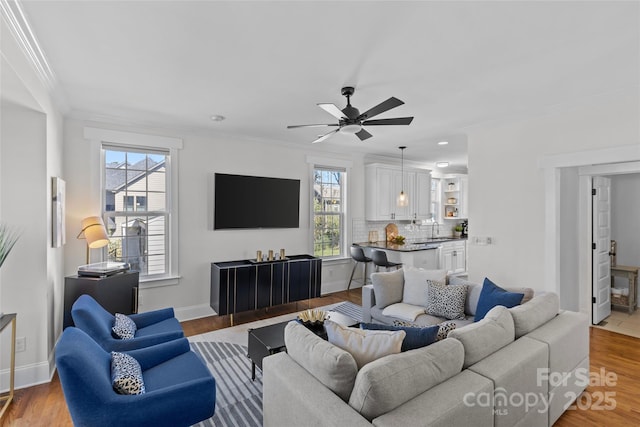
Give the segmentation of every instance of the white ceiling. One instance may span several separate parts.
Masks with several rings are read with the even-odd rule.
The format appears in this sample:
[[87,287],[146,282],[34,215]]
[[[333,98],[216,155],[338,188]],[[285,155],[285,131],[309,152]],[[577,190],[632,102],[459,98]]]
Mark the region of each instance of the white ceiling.
[[[454,168],[466,167],[467,132],[472,126],[550,113],[575,106],[601,95],[639,91],[639,2],[586,1],[526,2],[475,2],[255,1],[121,1],[22,1],[26,16],[57,78],[57,83],[74,117],[241,136],[258,140],[286,142],[305,146],[325,130],[316,128],[287,130],[286,125],[335,122],[333,118],[315,105],[320,102],[334,103],[342,109],[346,103],[339,90],[347,84],[357,87],[351,103],[362,112],[393,95],[407,103],[376,118],[415,116],[410,126],[379,126],[367,128],[375,136],[361,143],[355,136],[339,134],[322,143],[323,148],[334,151],[354,151],[399,157],[398,145],[406,145],[405,158],[431,165],[437,161],[451,161]],[[226,121],[215,123],[208,118],[217,113],[227,117]],[[446,148],[435,144],[442,139],[452,142]]]

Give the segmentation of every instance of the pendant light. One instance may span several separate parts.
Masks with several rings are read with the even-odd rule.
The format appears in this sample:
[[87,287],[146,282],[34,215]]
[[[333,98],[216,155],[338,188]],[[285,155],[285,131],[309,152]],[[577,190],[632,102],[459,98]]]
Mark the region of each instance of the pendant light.
[[405,192],[404,191],[404,163],[403,156],[404,150],[408,147],[404,146],[400,146],[399,148],[401,151],[401,191],[397,199],[397,206],[401,207],[405,207],[408,206],[409,201],[407,196]]

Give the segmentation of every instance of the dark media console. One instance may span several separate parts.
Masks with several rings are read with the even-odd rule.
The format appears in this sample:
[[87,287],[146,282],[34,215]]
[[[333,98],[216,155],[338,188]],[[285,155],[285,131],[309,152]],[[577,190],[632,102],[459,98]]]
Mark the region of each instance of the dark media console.
[[283,304],[317,297],[321,296],[321,279],[322,259],[308,255],[294,255],[282,260],[257,263],[245,260],[211,263],[211,287],[210,306],[219,315],[225,315]]

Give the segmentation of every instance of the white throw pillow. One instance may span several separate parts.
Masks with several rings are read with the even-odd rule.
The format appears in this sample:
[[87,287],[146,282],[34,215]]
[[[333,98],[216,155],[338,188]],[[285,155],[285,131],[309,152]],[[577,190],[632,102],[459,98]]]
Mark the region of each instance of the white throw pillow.
[[382,311],[382,315],[400,319],[412,322],[415,321],[418,316],[425,313],[425,307],[411,304],[403,303],[396,303],[388,306]]
[[346,351],[352,355],[356,362],[358,369],[372,361],[388,355],[400,353],[401,349],[402,343],[406,335],[405,331],[362,330],[358,328],[345,327],[327,320],[325,326],[329,342]]
[[428,284],[427,280],[430,280],[445,283],[447,275],[447,270],[430,270],[412,267],[404,267],[404,285],[402,303],[425,306],[427,305],[427,294]]

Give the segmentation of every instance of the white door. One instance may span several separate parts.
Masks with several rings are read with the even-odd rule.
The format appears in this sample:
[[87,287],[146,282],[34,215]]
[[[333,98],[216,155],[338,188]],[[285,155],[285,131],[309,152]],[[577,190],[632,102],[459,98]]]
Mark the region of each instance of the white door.
[[593,246],[592,257],[593,273],[592,271],[593,289],[592,294],[593,298],[592,313],[592,320],[593,324],[597,324],[610,315],[611,311],[610,290],[611,292],[610,257],[609,253],[611,237],[610,203],[611,185],[609,178],[601,177],[593,177],[593,190],[594,194],[592,198],[593,202],[592,208],[593,220],[592,242]]

